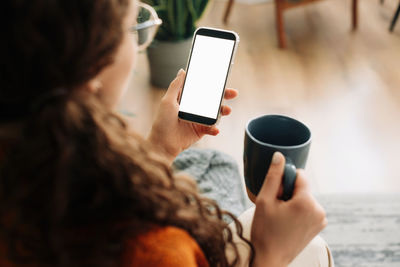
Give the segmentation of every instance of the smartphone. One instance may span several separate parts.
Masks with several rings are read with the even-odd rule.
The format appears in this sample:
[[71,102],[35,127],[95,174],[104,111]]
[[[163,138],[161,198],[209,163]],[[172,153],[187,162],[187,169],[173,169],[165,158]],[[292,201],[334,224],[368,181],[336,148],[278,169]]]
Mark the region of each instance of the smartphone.
[[220,110],[223,98],[228,75],[233,62],[234,55],[239,42],[239,37],[235,32],[211,28],[202,27],[197,29],[194,35],[190,55],[187,66],[186,75],[180,99],[180,104],[178,116],[180,119],[210,126],[216,124],[220,114]]

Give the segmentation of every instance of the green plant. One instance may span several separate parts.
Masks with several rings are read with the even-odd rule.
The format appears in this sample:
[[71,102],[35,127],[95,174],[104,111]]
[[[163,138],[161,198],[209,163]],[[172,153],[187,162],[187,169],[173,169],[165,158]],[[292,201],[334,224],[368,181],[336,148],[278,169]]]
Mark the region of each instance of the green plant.
[[165,41],[177,41],[186,39],[191,37],[196,29],[196,23],[201,17],[208,4],[209,0],[143,0],[141,1],[154,7],[159,17],[163,22],[159,29],[155,38],[156,40]]

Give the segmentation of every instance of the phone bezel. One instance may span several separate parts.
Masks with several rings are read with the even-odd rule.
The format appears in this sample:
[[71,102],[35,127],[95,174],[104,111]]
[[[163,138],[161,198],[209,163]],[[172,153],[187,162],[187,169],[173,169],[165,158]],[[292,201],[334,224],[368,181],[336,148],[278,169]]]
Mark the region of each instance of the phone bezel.
[[[217,117],[215,119],[181,111],[178,112],[178,116],[180,119],[204,125],[211,126],[216,124],[220,116],[222,100],[223,100],[226,85],[229,74],[239,39],[238,35],[234,32],[211,28],[201,27],[196,30],[192,43],[190,54],[186,68],[187,71],[191,71],[189,69],[193,49],[197,36],[200,35],[206,36],[223,39],[232,40],[234,41],[234,46],[232,50],[231,56],[228,69],[225,78],[224,87],[221,95],[220,100]],[[183,93],[185,86],[186,80],[186,76],[185,78],[180,96],[179,103],[180,104]]]

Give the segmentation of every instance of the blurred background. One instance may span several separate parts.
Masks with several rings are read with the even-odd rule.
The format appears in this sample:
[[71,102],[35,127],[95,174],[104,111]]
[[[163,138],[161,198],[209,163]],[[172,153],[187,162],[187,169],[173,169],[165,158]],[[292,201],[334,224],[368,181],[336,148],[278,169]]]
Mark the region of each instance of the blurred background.
[[[400,0],[274,0],[269,1],[257,0],[215,1],[145,0],[155,7],[163,23],[155,40],[145,53],[140,54],[130,88],[123,100],[121,110],[130,115],[129,120],[137,131],[146,136],[149,131],[159,103],[168,85],[180,67],[186,68],[194,26],[205,26],[233,30],[240,35],[240,43],[227,85],[239,91],[239,97],[226,103],[233,108],[232,114],[219,122],[220,134],[215,137],[207,136],[194,146],[222,151],[234,158],[243,174],[243,142],[245,125],[250,119],[263,114],[281,114],[293,117],[308,125],[312,133],[312,143],[306,170],[307,178],[315,195],[326,210],[329,223],[321,235],[329,244],[337,267],[400,267],[400,67],[400,21],[397,26],[394,19],[400,10]],[[163,75],[155,74],[153,58],[169,60],[173,63],[160,62],[161,69],[169,73],[163,81],[156,81]],[[182,17],[180,11],[184,3],[194,3],[196,8],[190,8],[193,12]],[[174,45],[166,52],[157,52],[157,47]],[[181,31],[189,24],[188,32]],[[176,25],[186,25],[178,30]]]
[[[226,85],[239,90],[239,97],[227,103],[234,109],[231,115],[222,119],[219,124],[220,134],[216,137],[205,137],[196,146],[223,151],[236,159],[242,172],[242,161],[244,128],[248,120],[261,114],[282,114],[294,117],[311,127],[313,141],[306,170],[314,193],[389,193],[400,192],[400,28],[400,22],[390,33],[389,26],[399,4],[399,0],[358,0],[358,28],[352,29],[352,0],[323,0],[288,9],[283,12],[283,27],[286,38],[286,48],[279,48],[276,17],[276,6],[274,1],[250,0],[233,1],[227,23],[222,22],[229,1],[207,1],[207,6],[197,22],[197,26],[206,26],[232,30],[239,34],[240,42],[234,65]],[[130,87],[121,105],[121,109],[132,114],[131,121],[134,128],[144,136],[148,133],[160,100],[166,89],[151,85],[149,61],[146,53],[140,53],[138,62]],[[188,56],[187,51],[184,55],[185,62]]]

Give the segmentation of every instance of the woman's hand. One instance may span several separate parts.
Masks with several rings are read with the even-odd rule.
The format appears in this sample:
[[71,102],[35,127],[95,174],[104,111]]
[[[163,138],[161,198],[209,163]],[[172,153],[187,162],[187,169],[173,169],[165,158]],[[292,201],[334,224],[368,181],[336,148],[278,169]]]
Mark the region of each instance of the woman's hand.
[[251,232],[251,241],[255,248],[255,253],[254,266],[287,266],[305,247],[327,224],[327,220],[323,209],[312,196],[309,190],[302,171],[298,171],[295,187],[292,198],[288,201],[278,200],[282,190],[281,186],[285,163],[285,159],[281,153],[275,152],[274,156],[265,181],[256,199],[256,207]]
[[[185,77],[185,71],[181,69],[178,73],[177,77],[173,80],[161,102],[157,115],[152,127],[148,140],[162,150],[170,160],[172,162],[180,152],[189,147],[207,134],[216,136],[220,131],[214,126],[209,127],[181,120],[178,119],[179,104],[178,103],[179,97]],[[224,98],[227,99],[231,99],[236,97],[238,93],[236,90],[226,88]],[[222,106],[221,113],[223,116],[231,114],[231,108],[227,106]]]

